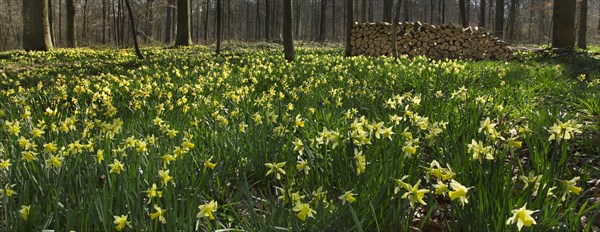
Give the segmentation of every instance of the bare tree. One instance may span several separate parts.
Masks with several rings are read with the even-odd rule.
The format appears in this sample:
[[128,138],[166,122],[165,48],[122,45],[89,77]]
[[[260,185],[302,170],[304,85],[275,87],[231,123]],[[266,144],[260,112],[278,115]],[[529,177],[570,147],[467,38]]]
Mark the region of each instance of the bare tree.
[[270,4],[270,0],[265,0],[265,21],[265,28],[264,26],[265,33],[265,40],[269,40],[270,38]]
[[367,22],[367,0],[362,0],[361,3],[361,22]]
[[177,0],[177,34],[176,39],[175,46],[188,46],[192,45],[191,34],[190,5],[190,0]]
[[48,15],[49,11],[48,6],[48,1],[43,0],[39,1],[23,0],[22,10],[23,26],[23,48],[27,51],[47,51],[53,48],[51,40],[49,20]]
[[397,44],[398,26],[399,22],[400,10],[402,4],[402,0],[397,0],[396,2],[395,11],[394,20],[392,24],[392,45],[393,57],[397,58],[399,57]]
[[222,0],[216,0],[216,21],[217,19],[216,26],[216,53],[218,56],[221,52],[222,29],[222,10],[221,8]]
[[383,21],[391,23],[392,21],[392,16],[393,4],[394,0],[384,0],[383,3],[384,3],[383,10]]
[[144,58],[140,50],[137,37],[137,32],[134,19],[133,12],[130,5],[129,0],[125,0],[125,3],[128,11],[129,19],[133,36],[134,46],[136,54],[139,59],[144,59]]
[[468,27],[469,24],[467,20],[465,0],[459,0],[459,15],[462,28],[463,27]]
[[345,54],[347,57],[352,55],[351,52],[352,48],[351,43],[351,35],[352,27],[354,23],[354,17],[353,19],[354,13],[354,5],[352,0],[347,0],[346,3],[346,25],[345,46]]
[[320,0],[320,19],[319,36],[319,40],[321,41],[325,41],[325,30],[326,26],[325,22],[326,16],[326,0]]
[[576,1],[554,0],[553,11],[552,39],[552,47],[568,51],[573,50],[575,41],[575,32],[574,28],[576,11]]
[[480,0],[480,3],[479,8],[480,6],[479,13],[479,27],[485,27],[486,21],[486,0]]
[[580,4],[579,20],[578,37],[578,41],[577,45],[579,48],[586,49],[587,47],[586,36],[587,38],[587,21],[588,1],[586,0],[582,0]]
[[76,34],[75,13],[75,9],[74,0],[66,0],[66,8],[67,14],[66,19],[67,41],[67,47],[77,47]]
[[165,23],[165,29],[164,34],[165,32],[165,37],[164,42],[166,43],[170,43],[172,40],[172,33],[173,21],[174,9],[173,11],[174,0],[168,0],[167,3],[166,11],[165,16],[166,14]]
[[501,38],[503,38],[504,23],[504,0],[496,0],[495,23],[495,36]]
[[295,57],[294,44],[293,44],[292,21],[292,0],[283,0],[283,37],[284,55],[285,59],[289,62],[294,61]]

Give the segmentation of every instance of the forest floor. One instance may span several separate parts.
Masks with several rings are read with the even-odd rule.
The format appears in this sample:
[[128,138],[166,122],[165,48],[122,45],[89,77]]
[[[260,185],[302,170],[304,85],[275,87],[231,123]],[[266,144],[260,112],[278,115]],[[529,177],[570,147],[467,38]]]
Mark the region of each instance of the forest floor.
[[340,48],[299,47],[295,63],[285,62],[279,44],[237,45],[231,45],[216,57],[210,48],[199,46],[184,48],[143,48],[146,59],[138,60],[130,49],[57,49],[51,52],[27,53],[18,51],[0,52],[0,231],[48,230],[105,231],[124,229],[134,231],[281,230],[306,231],[515,231],[523,224],[525,231],[599,231],[600,225],[600,56],[592,55],[550,57],[528,53],[513,61],[435,61],[423,57],[379,58],[356,57],[344,58]]

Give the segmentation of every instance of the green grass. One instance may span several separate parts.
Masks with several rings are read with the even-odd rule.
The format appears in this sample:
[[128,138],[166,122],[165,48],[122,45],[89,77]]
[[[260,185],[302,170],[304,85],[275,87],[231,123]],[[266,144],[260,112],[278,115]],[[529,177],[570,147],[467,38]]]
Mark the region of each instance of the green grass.
[[[593,58],[546,59],[529,57],[521,61],[433,61],[422,57],[393,59],[388,58],[342,57],[341,50],[334,48],[298,48],[296,63],[286,63],[278,46],[263,43],[258,49],[243,45],[229,49],[221,56],[215,56],[205,47],[178,49],[149,48],[144,50],[147,60],[137,60],[131,50],[60,50],[44,53],[4,52],[0,57],[0,185],[10,187],[17,194],[1,196],[0,229],[14,231],[52,229],[57,230],[98,231],[115,230],[114,216],[127,215],[132,231],[176,231],[209,230],[406,231],[413,227],[428,231],[438,226],[451,231],[517,231],[517,225],[505,223],[512,215],[511,211],[526,204],[537,224],[523,229],[531,231],[562,230],[592,230],[592,224],[581,224],[582,215],[590,218],[598,214],[597,190],[586,182],[600,177],[598,94],[600,88],[599,61]],[[465,203],[434,193],[436,184],[449,186],[451,179],[469,188]],[[552,126],[569,120],[581,126],[572,139],[550,140]],[[421,189],[431,190],[422,197],[426,205],[417,202],[411,207],[402,183],[413,185],[419,181]],[[213,220],[198,216],[200,206],[214,200],[218,203]],[[300,203],[308,204],[314,214],[303,222],[293,209]],[[438,169],[452,177],[438,179],[426,171],[435,159],[440,165]],[[580,177],[575,185],[584,189],[578,195],[570,192],[562,181]],[[155,204],[165,211],[166,225],[151,219]],[[482,142],[482,159],[473,159],[472,141]],[[147,192],[155,183],[163,197],[148,199]],[[347,191],[352,191],[357,201],[351,203],[339,198]],[[530,175],[541,176],[526,187],[521,177]],[[165,184],[158,173],[166,169],[173,178]],[[120,173],[110,173],[116,160],[125,166]],[[268,174],[268,163],[279,163],[282,169]],[[496,126],[486,131],[479,128],[487,118]],[[31,206],[27,221],[19,211],[23,206]],[[28,162],[23,156],[33,151],[35,159]],[[58,150],[45,149],[45,144],[55,144]],[[103,160],[98,162],[98,151],[103,151]],[[45,131],[38,138],[35,129]],[[164,162],[169,154],[175,160]],[[54,167],[50,161],[57,156]]]

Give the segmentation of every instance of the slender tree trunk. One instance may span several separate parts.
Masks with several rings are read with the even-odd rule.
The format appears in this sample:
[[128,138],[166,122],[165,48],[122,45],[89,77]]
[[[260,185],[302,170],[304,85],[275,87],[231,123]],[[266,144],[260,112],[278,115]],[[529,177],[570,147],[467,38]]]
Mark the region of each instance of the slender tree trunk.
[[72,48],[77,47],[76,34],[75,14],[76,14],[74,2],[74,0],[66,0],[66,8],[67,14],[66,18],[67,40],[67,47],[68,47]]
[[260,26],[261,21],[260,6],[260,0],[257,0],[256,3],[256,16],[255,23],[256,21],[255,30],[255,37],[257,41],[260,40],[260,32],[261,24]]
[[265,33],[264,31],[265,40],[269,40],[270,38],[270,4],[270,0],[265,0],[265,23],[264,27]]
[[205,17],[204,32],[204,40],[207,45],[209,41],[208,37],[209,33],[208,27],[209,23],[209,14],[210,4],[210,0],[206,0],[206,5],[204,13],[205,13]]
[[227,37],[225,38],[229,39],[232,38],[231,25],[232,11],[231,4],[231,0],[227,0]]
[[480,0],[480,6],[479,13],[480,11],[479,23],[479,27],[485,27],[486,19],[486,0]]
[[387,22],[391,24],[392,20],[393,0],[384,0],[383,3],[384,3],[383,10],[383,22]]
[[336,41],[336,7],[336,1],[334,0],[332,0],[332,9],[331,7],[332,13],[332,21],[331,19],[332,27],[332,40]]
[[49,11],[48,6],[48,1],[43,0],[39,1],[23,0],[22,10],[23,28],[23,48],[27,51],[47,51],[53,48],[50,36],[50,27],[48,15]]
[[293,62],[295,58],[295,54],[293,40],[292,23],[293,25],[292,18],[292,0],[283,0],[283,37],[284,55],[285,59],[289,62]]
[[501,39],[504,37],[504,0],[496,0],[495,22],[495,36]]
[[468,23],[466,14],[465,10],[466,12],[465,4],[465,0],[459,0],[459,14],[460,18],[461,26],[466,28],[467,26],[468,28]]
[[295,1],[296,5],[294,10],[295,14],[293,18],[295,18],[294,22],[295,26],[294,33],[294,37],[298,39],[300,38],[300,24],[302,19],[300,9],[301,11],[301,1],[297,0]]
[[83,44],[88,43],[87,38],[87,10],[88,0],[84,0],[83,9],[83,24],[82,35],[82,39],[84,42],[85,43]]
[[411,7],[410,3],[411,5],[411,0],[407,0],[405,4],[404,11],[404,21],[408,22],[410,20],[409,13],[409,8]]
[[446,4],[445,0],[441,0],[442,2],[442,19],[441,23],[444,24],[445,24],[446,20]]
[[321,41],[325,41],[325,32],[326,22],[325,24],[326,18],[326,7],[327,1],[325,0],[321,0],[320,3],[320,21],[319,40]]
[[222,23],[222,11],[221,6],[222,0],[217,0],[216,3],[216,15],[217,23],[216,30],[217,36],[216,34],[217,39],[216,44],[216,54],[219,55],[221,51]]
[[515,41],[515,37],[516,25],[518,14],[518,10],[520,6],[520,4],[519,0],[511,0],[510,5],[508,17],[507,28],[507,36],[508,40],[513,41]]
[[250,0],[246,0],[245,3],[246,8],[245,11],[246,15],[245,34],[245,38],[246,40],[250,40],[250,5]]
[[352,0],[347,0],[346,3],[346,21],[345,48],[345,56],[348,57],[352,55],[351,37],[352,33],[351,33],[353,25],[354,25],[354,17],[353,19],[354,13],[354,5]]
[[368,12],[368,20],[369,22],[373,22],[374,20],[374,1],[372,0],[367,0],[369,1]]
[[175,46],[188,46],[192,45],[191,34],[190,5],[190,0],[177,0],[177,33]]
[[129,0],[125,0],[126,7],[128,11],[129,20],[131,25],[132,34],[134,43],[135,51],[138,58],[139,59],[144,59],[144,58],[139,48],[139,46],[137,36],[137,32],[134,19],[133,12],[130,5]]
[[465,5],[465,11],[467,24],[470,26],[471,18],[471,0],[466,0]]
[[579,24],[578,39],[578,43],[577,43],[579,48],[586,49],[587,47],[586,39],[587,35],[587,21],[588,1],[586,0],[582,0],[581,2],[579,16]]
[[554,0],[553,11],[552,41],[552,47],[564,50],[573,50],[575,41],[575,32],[574,28],[576,11],[576,1]]
[[173,25],[172,21],[173,15],[172,17],[173,11],[173,0],[169,0],[167,3],[166,11],[165,28],[165,43],[170,43],[172,39],[171,37],[172,25]]
[[[58,0],[58,34],[58,41],[62,42],[63,39],[62,34],[62,0]],[[9,16],[10,18],[10,13]]]
[[146,42],[152,39],[154,24],[154,10],[153,12],[154,4],[154,0],[147,0],[146,5],[146,11],[147,25],[145,35],[146,33],[145,38],[144,36]]
[[367,0],[361,0],[361,22],[367,22]]
[[400,9],[402,4],[402,0],[398,0],[395,7],[395,12],[394,19],[392,25],[392,36],[391,40],[392,44],[393,57],[397,58],[399,57],[397,43],[398,26],[400,13]]
[[[113,19],[112,17],[113,23],[112,31],[113,35],[113,42],[114,44],[118,44],[118,14],[115,7],[115,0],[111,0],[111,4]],[[66,0],[68,1],[70,0]]]
[[50,32],[50,39],[53,46],[54,46],[55,40],[53,24],[53,14],[54,12],[53,7],[52,0],[47,0],[48,2],[48,10],[49,8],[48,16]]
[[107,9],[106,4],[106,0],[103,0],[101,1],[102,5],[102,43],[105,44],[106,44],[106,17],[107,15],[106,11]]

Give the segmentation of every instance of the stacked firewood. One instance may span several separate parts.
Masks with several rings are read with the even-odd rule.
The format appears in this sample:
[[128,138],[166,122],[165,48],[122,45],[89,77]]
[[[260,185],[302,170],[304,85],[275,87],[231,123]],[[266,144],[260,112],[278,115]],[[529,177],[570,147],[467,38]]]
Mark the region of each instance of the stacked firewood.
[[[504,60],[514,59],[516,57],[507,44],[480,28],[475,27],[463,28],[450,24],[446,24],[437,26],[418,22],[402,22],[397,25],[397,44],[398,54],[406,54],[412,56],[421,55],[437,59],[443,59],[447,58],[454,59],[493,60],[497,59]],[[352,55],[381,56],[390,56],[393,54],[392,39],[392,25],[388,23],[355,23],[352,29],[351,43],[352,51]]]

